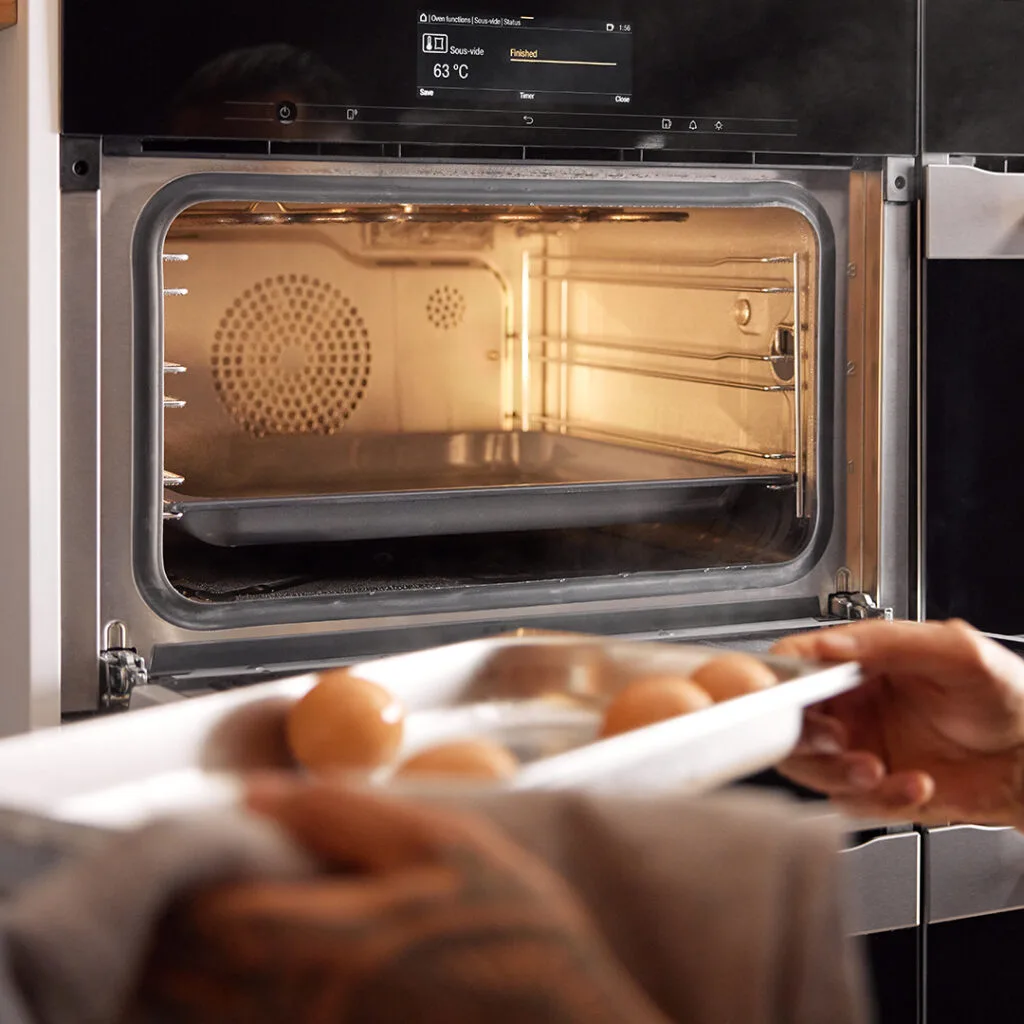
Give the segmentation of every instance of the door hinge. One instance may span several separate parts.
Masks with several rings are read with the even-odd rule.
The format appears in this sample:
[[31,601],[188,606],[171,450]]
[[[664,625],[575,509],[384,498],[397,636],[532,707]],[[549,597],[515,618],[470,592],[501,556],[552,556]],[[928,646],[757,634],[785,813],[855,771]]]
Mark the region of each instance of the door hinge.
[[894,617],[894,609],[879,607],[873,598],[868,594],[857,592],[840,592],[829,596],[828,603],[828,611],[830,616],[835,618],[852,621],[879,619],[887,621],[892,621]]
[[106,711],[128,710],[134,688],[147,684],[148,679],[148,669],[144,658],[138,654],[137,650],[129,646],[126,626],[120,622],[111,622],[105,630],[105,648],[99,652],[100,670],[100,701],[102,709]]

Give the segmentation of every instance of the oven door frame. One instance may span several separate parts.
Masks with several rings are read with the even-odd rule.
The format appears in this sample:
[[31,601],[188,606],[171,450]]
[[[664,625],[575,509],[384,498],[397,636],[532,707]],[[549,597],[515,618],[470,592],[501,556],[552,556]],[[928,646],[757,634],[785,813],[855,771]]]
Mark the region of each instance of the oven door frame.
[[[830,594],[862,591],[878,606],[904,616],[909,608],[906,533],[909,461],[909,355],[913,204],[888,187],[898,161],[878,162],[874,169],[655,165],[460,164],[171,157],[106,157],[93,187],[68,187],[62,197],[63,330],[62,373],[74,386],[63,389],[62,525],[64,554],[62,671],[64,712],[89,712],[98,706],[97,658],[102,679],[173,678],[283,672],[481,636],[524,625],[661,638],[784,632],[809,627],[828,614]],[[829,529],[800,571],[787,578],[773,568],[705,573],[698,590],[675,579],[592,581],[573,592],[542,584],[470,594],[381,603],[377,611],[355,617],[341,607],[319,609],[308,621],[270,622],[237,628],[160,614],[140,584],[136,560],[157,533],[137,515],[141,501],[158,514],[163,493],[157,471],[139,485],[133,468],[140,443],[137,403],[151,397],[157,365],[142,366],[133,342],[147,313],[134,299],[133,274],[159,272],[155,252],[136,251],[139,221],[157,194],[197,175],[273,181],[330,199],[340,178],[371,179],[385,201],[410,180],[451,198],[468,178],[488,194],[538,195],[571,201],[573,194],[622,199],[623,184],[659,195],[708,185],[739,198],[753,186],[815,197],[835,234],[835,307],[829,314],[830,351],[819,350],[821,371],[832,384],[836,430],[821,458],[839,468],[822,503]]]

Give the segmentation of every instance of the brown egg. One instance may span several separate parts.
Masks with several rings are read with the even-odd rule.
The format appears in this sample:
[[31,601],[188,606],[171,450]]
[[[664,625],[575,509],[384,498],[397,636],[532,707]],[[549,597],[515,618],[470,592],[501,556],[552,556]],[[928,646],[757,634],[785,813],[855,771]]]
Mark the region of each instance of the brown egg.
[[778,678],[768,666],[755,657],[740,653],[724,655],[708,662],[693,673],[692,679],[711,695],[712,699],[718,703],[773,687],[778,683]]
[[681,676],[651,676],[636,680],[619,692],[607,707],[600,734],[602,739],[649,726],[659,722],[698,711],[711,706],[713,702],[708,694],[693,682]]
[[469,740],[449,743],[422,751],[409,759],[397,770],[396,777],[429,776],[499,781],[515,776],[519,766],[516,759],[509,750],[499,744],[482,740]]
[[479,669],[471,685],[469,696],[478,699],[526,698],[558,693],[585,696],[600,692],[602,685],[602,673],[608,669],[608,659],[600,645],[592,643],[543,644],[526,642],[499,647]]
[[245,772],[261,770],[292,769],[296,768],[287,739],[287,720],[294,703],[287,698],[276,697],[257,701],[238,708],[224,717],[211,731],[204,743],[200,755],[200,763],[205,771],[218,772]]
[[297,761],[310,770],[369,770],[386,763],[395,756],[402,740],[405,715],[403,705],[382,687],[353,675],[347,669],[321,673],[318,684],[291,708],[287,725],[288,742]]

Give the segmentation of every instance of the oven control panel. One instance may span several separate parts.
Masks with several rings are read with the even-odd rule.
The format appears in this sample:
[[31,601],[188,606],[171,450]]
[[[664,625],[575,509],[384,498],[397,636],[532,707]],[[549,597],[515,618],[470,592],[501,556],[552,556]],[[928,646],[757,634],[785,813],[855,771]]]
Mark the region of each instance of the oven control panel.
[[868,155],[907,154],[917,151],[917,0],[848,0],[838,7],[815,0],[736,0],[729,4],[686,4],[665,0],[636,5],[620,0],[561,0],[516,8],[506,0],[484,0],[433,8],[418,0],[385,0],[369,5],[324,4],[316,0],[295,0],[285,7],[270,0],[177,0],[159,20],[134,0],[64,0],[62,119],[64,133],[155,140],[206,140],[208,152],[220,141],[290,143],[329,156],[332,145],[541,147],[574,149]]

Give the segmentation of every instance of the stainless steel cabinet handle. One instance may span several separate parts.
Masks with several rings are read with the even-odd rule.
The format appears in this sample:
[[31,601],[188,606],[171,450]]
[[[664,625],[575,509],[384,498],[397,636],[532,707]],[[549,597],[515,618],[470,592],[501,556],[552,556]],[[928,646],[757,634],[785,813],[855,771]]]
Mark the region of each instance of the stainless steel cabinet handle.
[[968,165],[933,165],[925,168],[926,255],[930,259],[1024,259],[1024,174],[987,172]]
[[971,826],[957,826],[928,832],[928,858],[929,924],[1024,908],[1024,835],[1012,829]]
[[921,922],[920,888],[921,878],[921,836],[914,831],[878,837],[844,851],[841,858],[848,896],[848,910],[851,934],[860,935],[917,927]]

